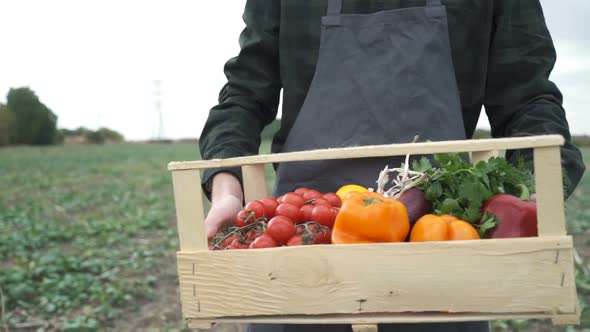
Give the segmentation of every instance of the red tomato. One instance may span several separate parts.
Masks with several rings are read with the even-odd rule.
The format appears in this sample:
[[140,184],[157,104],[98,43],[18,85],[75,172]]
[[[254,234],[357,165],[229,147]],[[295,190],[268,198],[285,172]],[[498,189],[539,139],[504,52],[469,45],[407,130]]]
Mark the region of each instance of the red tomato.
[[269,197],[268,197],[261,200],[260,201],[264,206],[264,216],[269,219],[270,219],[275,216],[275,211],[277,207],[279,204],[276,199]]
[[315,206],[320,205],[329,206],[327,207],[332,207],[331,203],[327,200],[323,198],[316,198],[318,199],[313,199],[311,204]]
[[298,246],[303,244],[302,241],[302,236],[300,235],[295,235],[288,240],[286,245],[289,246]]
[[312,189],[310,189],[305,192],[304,191],[303,197],[305,201],[308,201],[312,199],[321,198],[322,196],[322,195],[319,191]]
[[304,204],[300,209],[301,222],[302,221],[310,221],[311,219],[311,213],[314,207],[314,205],[308,204]]
[[249,248],[249,244],[241,241],[240,239],[236,238],[231,243],[226,249],[228,250],[241,249],[247,249]]
[[251,229],[247,231],[245,235],[245,242],[250,243],[256,239],[258,237],[264,233],[260,232],[255,231],[257,230],[252,229]]
[[287,217],[293,221],[293,222],[297,222],[301,220],[300,213],[299,208],[300,210],[300,207],[290,203],[281,203],[277,208],[275,212],[275,216],[283,216]]
[[245,207],[244,210],[254,212],[256,219],[260,218],[264,216],[265,208],[264,204],[257,200],[249,202]]
[[275,247],[277,246],[277,242],[270,236],[266,234],[264,234],[257,238],[250,244],[249,248],[255,249],[260,248],[268,248]]
[[295,235],[295,225],[292,220],[286,217],[282,216],[277,216],[270,220],[266,229],[266,233],[272,237],[279,245],[285,244],[291,237]]
[[317,225],[311,225],[310,229],[313,234],[315,238],[315,243],[322,244],[329,244],[331,241],[331,233],[330,228],[315,224]]
[[333,227],[337,212],[331,208],[327,206],[323,205],[316,205],[312,211],[311,216],[311,220],[316,221],[322,225],[332,228]]
[[302,235],[305,231],[305,225],[302,223],[298,223],[300,224],[296,224],[296,228],[295,233],[297,235]]
[[308,188],[304,187],[299,187],[301,188],[297,188],[294,192],[294,193],[302,196],[305,192],[309,190]]
[[248,224],[252,224],[256,221],[256,217],[254,212],[250,212],[245,210],[241,210],[238,214],[236,218],[235,225],[238,227],[242,227]]
[[327,193],[323,195],[323,199],[328,200],[326,201],[330,202],[331,206],[336,207],[340,207],[341,205],[341,200],[339,196],[334,193]]
[[283,196],[281,203],[289,203],[295,205],[299,207],[303,206],[305,204],[305,200],[300,195],[293,193],[288,193]]
[[228,237],[220,244],[220,248],[223,249],[227,248],[228,246],[232,244],[233,241],[237,239],[237,235],[235,234],[233,234]]

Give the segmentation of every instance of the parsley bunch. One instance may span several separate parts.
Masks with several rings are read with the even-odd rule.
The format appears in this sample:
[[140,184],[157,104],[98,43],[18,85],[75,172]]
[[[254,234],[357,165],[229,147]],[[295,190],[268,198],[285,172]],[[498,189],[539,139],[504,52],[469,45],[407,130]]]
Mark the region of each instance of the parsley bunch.
[[517,165],[510,164],[506,159],[498,157],[491,158],[487,161],[481,161],[474,165],[469,162],[466,154],[446,153],[432,156],[437,167],[433,166],[429,158],[423,157],[413,162],[413,169],[428,175],[427,180],[416,187],[425,193],[425,198],[433,204],[434,214],[449,214],[476,225],[482,217],[482,207],[485,202],[497,194],[512,194],[518,196],[519,192],[518,185],[525,185],[530,192],[534,192],[534,178],[531,171],[532,167],[519,158]]

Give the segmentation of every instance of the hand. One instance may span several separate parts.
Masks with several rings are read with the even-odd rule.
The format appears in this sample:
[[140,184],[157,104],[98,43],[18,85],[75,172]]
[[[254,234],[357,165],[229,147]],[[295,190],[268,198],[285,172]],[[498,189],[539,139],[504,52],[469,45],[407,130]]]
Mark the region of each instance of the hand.
[[219,231],[231,226],[235,223],[235,219],[237,215],[242,208],[242,201],[239,199],[231,195],[227,195],[212,202],[211,208],[205,220],[206,231],[208,239],[212,239]]
[[211,208],[205,220],[206,231],[208,240],[212,238],[221,230],[234,224],[236,216],[242,208],[243,195],[240,183],[236,177],[228,173],[219,173],[214,176],[213,180],[212,195],[211,199],[212,203]]

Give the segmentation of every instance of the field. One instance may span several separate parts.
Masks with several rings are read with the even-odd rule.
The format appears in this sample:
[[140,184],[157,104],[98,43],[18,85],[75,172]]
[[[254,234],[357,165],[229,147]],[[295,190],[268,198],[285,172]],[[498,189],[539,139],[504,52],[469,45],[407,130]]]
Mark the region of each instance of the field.
[[[44,148],[20,147],[0,149],[0,330],[129,331],[143,330],[174,331],[184,330],[179,308],[174,254],[178,247],[171,179],[165,165],[171,160],[193,160],[199,157],[196,144],[183,143],[169,144],[127,144],[116,145],[49,147]],[[587,174],[567,205],[568,231],[575,235],[576,248],[587,264],[590,259],[590,194],[590,175]],[[551,331],[546,322],[528,321],[492,322],[496,331]],[[590,302],[590,277],[578,269],[578,287],[582,309]],[[583,313],[584,325],[577,327],[554,328],[555,331],[590,331],[590,308]],[[586,163],[590,162],[590,149],[585,149]],[[268,151],[267,141],[261,151]]]

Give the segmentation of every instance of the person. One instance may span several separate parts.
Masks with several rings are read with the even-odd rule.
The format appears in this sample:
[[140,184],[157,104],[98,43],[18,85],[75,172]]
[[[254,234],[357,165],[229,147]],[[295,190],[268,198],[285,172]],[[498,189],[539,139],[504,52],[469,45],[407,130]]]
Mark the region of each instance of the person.
[[[520,1],[516,0],[454,1],[426,0],[248,0],[243,15],[246,26],[240,36],[240,53],[225,64],[227,83],[220,92],[218,104],[211,109],[200,139],[200,148],[204,159],[236,157],[258,153],[261,131],[277,117],[280,93],[283,92],[281,125],[273,140],[272,153],[338,147],[411,142],[416,135],[425,140],[440,141],[472,138],[483,105],[488,116],[493,137],[509,137],[540,134],[562,134],[567,141],[561,149],[563,166],[571,183],[565,191],[570,195],[585,170],[580,151],[572,143],[561,94],[549,77],[557,55],[538,0]],[[284,163],[276,167],[275,197],[302,186],[332,192],[345,183],[373,184],[380,170],[402,160],[387,158],[367,158],[342,161],[336,160]],[[213,205],[205,221],[209,238],[232,221],[244,202],[240,170],[236,168],[220,168],[205,171],[202,184]],[[488,331],[487,321],[437,324],[388,324],[380,327],[380,331]],[[251,325],[250,331],[310,331],[314,326],[281,325]],[[320,331],[343,331],[351,329],[349,324],[317,327]],[[506,156],[511,161],[519,153],[531,160],[531,150],[509,151]]]

